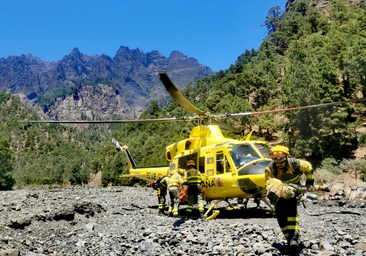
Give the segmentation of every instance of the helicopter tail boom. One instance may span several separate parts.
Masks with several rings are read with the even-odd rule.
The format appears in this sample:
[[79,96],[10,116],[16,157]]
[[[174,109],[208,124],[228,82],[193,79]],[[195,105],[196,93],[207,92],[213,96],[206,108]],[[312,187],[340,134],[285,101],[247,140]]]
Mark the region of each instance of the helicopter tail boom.
[[129,167],[129,169],[136,169],[136,164],[132,156],[130,151],[128,150],[127,146],[124,147],[120,146],[119,142],[115,139],[113,137],[112,142],[114,145],[115,143],[116,148],[121,150],[122,153],[126,159],[128,163]]
[[127,146],[120,146],[119,142],[115,139],[113,137],[112,143],[115,144],[116,148],[120,149],[122,153],[125,157],[128,165],[129,167],[129,174],[123,174],[119,176],[122,177],[135,177],[149,181],[154,181],[157,177],[162,177],[168,174],[168,169],[169,165],[149,166],[140,167],[136,165],[136,163],[133,158],[131,153]]

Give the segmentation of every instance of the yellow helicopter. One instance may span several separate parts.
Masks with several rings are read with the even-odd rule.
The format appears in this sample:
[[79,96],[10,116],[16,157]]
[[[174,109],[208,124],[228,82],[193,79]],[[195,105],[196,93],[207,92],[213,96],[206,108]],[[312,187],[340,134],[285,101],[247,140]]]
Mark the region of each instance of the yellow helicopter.
[[[112,142],[119,148],[126,158],[129,166],[129,175],[121,175],[121,177],[135,176],[150,181],[170,174],[170,172],[179,168],[185,169],[189,160],[194,160],[197,164],[197,168],[201,173],[203,182],[204,198],[207,201],[217,200],[205,213],[206,218],[211,210],[219,203],[225,200],[229,204],[232,209],[236,209],[227,199],[247,199],[253,197],[263,201],[273,210],[271,205],[262,194],[265,190],[265,182],[264,171],[266,167],[270,162],[270,149],[266,142],[262,141],[250,141],[248,135],[246,140],[238,141],[233,139],[225,138],[217,125],[203,125],[193,128],[189,138],[173,144],[166,148],[166,157],[170,162],[170,166],[137,167],[127,146],[120,146],[118,141],[114,139]],[[214,218],[220,213],[216,209],[213,214],[206,219]]]
[[[91,121],[28,121],[36,123],[69,123],[73,124],[86,123],[153,123],[197,120],[200,125],[193,128],[188,139],[182,140],[166,147],[166,158],[170,165],[138,167],[135,162],[130,151],[127,146],[121,146],[117,140],[113,139],[112,143],[122,152],[126,159],[129,167],[129,174],[120,177],[137,177],[149,181],[153,181],[160,177],[168,175],[179,168],[185,169],[189,160],[194,160],[202,176],[204,195],[204,199],[209,202],[216,200],[205,213],[206,219],[212,219],[218,215],[220,211],[214,210],[211,216],[207,217],[217,204],[224,201],[233,209],[235,208],[228,199],[246,200],[253,197],[258,204],[262,200],[273,212],[273,208],[265,196],[265,177],[264,172],[267,165],[271,162],[270,149],[266,141],[250,141],[251,133],[241,140],[237,140],[224,137],[219,126],[237,133],[241,133],[241,131],[218,120],[226,118],[288,111],[300,109],[320,107],[347,103],[365,101],[366,98],[337,102],[305,106],[301,107],[257,112],[250,112],[231,114],[211,115],[200,110],[191,104],[182,94],[171,81],[165,72],[159,72],[160,78],[169,94],[186,110],[197,115],[191,117],[127,120]],[[204,121],[210,125],[203,125]]]

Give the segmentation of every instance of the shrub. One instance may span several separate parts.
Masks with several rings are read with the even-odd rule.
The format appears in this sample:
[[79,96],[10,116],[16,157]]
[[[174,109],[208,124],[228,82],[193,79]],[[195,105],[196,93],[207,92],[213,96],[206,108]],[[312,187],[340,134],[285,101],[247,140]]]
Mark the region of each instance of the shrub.
[[342,172],[348,172],[352,171],[363,174],[366,174],[366,159],[345,159],[347,160],[343,160],[340,164],[340,169],[344,171]]
[[342,173],[342,169],[340,169],[340,167],[338,163],[335,159],[331,158],[326,158],[321,162],[320,169],[325,170],[327,170],[329,172],[337,175]]
[[337,178],[338,175],[326,169],[320,168],[318,168],[314,173],[314,180],[316,184],[321,185],[330,183],[334,182]]
[[361,146],[365,146],[366,144],[366,133],[360,133],[358,141]]

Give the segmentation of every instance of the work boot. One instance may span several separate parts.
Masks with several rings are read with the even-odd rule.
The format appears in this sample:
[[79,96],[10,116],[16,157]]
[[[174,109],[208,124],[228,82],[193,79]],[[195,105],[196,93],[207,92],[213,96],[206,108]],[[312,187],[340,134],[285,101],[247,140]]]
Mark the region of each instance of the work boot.
[[297,239],[292,238],[294,239],[291,239],[288,245],[289,249],[289,255],[294,256],[298,256],[300,253],[300,246],[297,240]]
[[200,219],[205,219],[206,217],[204,214],[204,212],[200,212]]
[[192,212],[190,212],[186,211],[186,214],[187,218],[191,218],[192,216]]
[[164,211],[160,210],[159,209],[158,216],[165,216]]

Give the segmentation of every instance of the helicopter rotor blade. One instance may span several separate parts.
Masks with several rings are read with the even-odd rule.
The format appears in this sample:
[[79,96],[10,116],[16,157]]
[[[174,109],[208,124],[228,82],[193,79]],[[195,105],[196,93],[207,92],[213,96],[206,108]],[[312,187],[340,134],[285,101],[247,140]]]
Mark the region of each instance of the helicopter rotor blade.
[[55,123],[76,124],[93,124],[114,123],[157,123],[168,122],[185,121],[189,121],[195,119],[197,119],[197,117],[183,117],[181,118],[170,118],[150,119],[144,119],[138,120],[140,119],[132,120],[106,120],[102,121],[98,120],[86,121],[71,121],[73,120],[55,121],[52,120],[48,121],[41,121],[43,120],[35,121],[24,121],[22,122],[33,123]]
[[115,123],[161,123],[165,122],[188,121],[196,120],[203,121],[209,121],[235,133],[241,133],[241,130],[237,129],[218,120],[219,119],[225,119],[229,117],[236,117],[263,114],[273,113],[303,109],[315,108],[319,107],[336,105],[346,103],[352,103],[366,101],[366,98],[356,99],[344,101],[311,105],[291,108],[284,109],[270,110],[261,111],[255,112],[248,112],[228,114],[227,113],[218,115],[210,115],[210,113],[206,113],[196,107],[188,101],[172,82],[165,72],[166,71],[160,71],[159,74],[162,82],[172,98],[176,100],[184,109],[197,115],[192,117],[169,118],[147,119],[123,120],[108,120],[104,121],[98,120],[86,121],[88,120],[78,121],[67,120],[61,121],[57,121],[53,120],[45,121],[43,120],[21,121],[27,123],[49,123],[80,124],[92,124]]
[[231,126],[219,121],[215,119],[214,119],[212,120],[211,121],[211,122],[221,127],[231,131],[235,133],[239,134],[243,131],[238,129],[237,129]]
[[254,112],[235,113],[233,114],[225,114],[214,116],[216,118],[221,118],[234,117],[245,116],[262,114],[271,113],[281,112],[297,110],[301,109],[305,109],[321,107],[328,106],[337,105],[347,103],[352,103],[366,101],[366,98],[363,98],[359,99],[355,99],[347,101],[343,101],[327,103],[311,105],[285,109],[269,110]]
[[183,95],[176,87],[164,71],[159,71],[160,78],[166,89],[169,93],[173,99],[174,99],[186,110],[190,112],[198,115],[201,116],[205,114],[204,112],[197,108],[188,101]]

